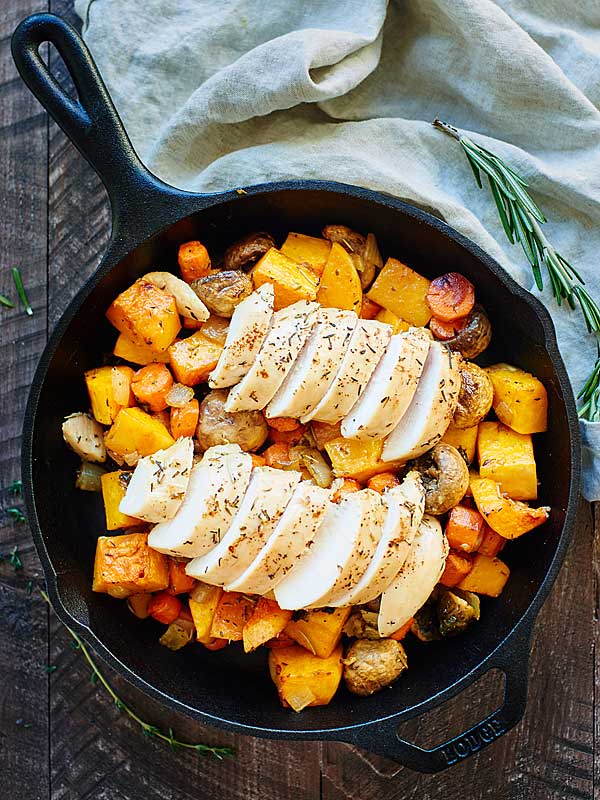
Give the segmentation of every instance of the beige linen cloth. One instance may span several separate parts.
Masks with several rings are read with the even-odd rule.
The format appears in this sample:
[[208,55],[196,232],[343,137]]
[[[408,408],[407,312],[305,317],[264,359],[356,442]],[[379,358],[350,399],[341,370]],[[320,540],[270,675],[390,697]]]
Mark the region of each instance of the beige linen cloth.
[[[177,186],[196,191],[212,191],[285,178],[333,179],[381,190],[436,210],[446,221],[490,252],[525,288],[534,287],[529,267],[520,249],[506,242],[490,193],[478,189],[459,146],[429,125],[436,116],[456,124],[509,162],[526,180],[549,220],[544,230],[557,249],[579,269],[596,299],[600,299],[600,0],[585,0],[313,0],[75,0],[85,36],[137,151],[153,172]],[[557,308],[547,288],[541,295],[554,317],[561,349],[576,392],[596,358],[596,341],[586,334],[580,315]],[[582,423],[584,450],[584,496],[600,499],[600,426]]]

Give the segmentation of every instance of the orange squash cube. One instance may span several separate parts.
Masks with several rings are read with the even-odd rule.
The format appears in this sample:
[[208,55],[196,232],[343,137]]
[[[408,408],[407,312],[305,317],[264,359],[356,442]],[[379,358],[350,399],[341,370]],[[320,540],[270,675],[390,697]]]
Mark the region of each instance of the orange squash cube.
[[531,434],[521,434],[499,422],[480,422],[477,443],[480,477],[488,478],[500,484],[501,491],[516,500],[532,500],[537,498],[537,474]]
[[546,389],[539,379],[523,370],[505,363],[501,363],[485,368],[493,384],[494,392],[493,407],[497,416],[503,423],[519,433],[528,434],[545,431],[547,427],[547,407],[548,403]]
[[189,606],[196,630],[197,640],[203,644],[208,644],[212,642],[211,628],[218,604],[223,592],[222,587],[212,586],[199,582],[191,593],[189,600]]
[[476,554],[473,560],[471,569],[458,585],[459,589],[486,595],[492,597],[498,597],[501,593],[510,575],[510,571],[507,565],[498,558],[491,558],[480,554]]
[[390,258],[385,264],[368,293],[368,297],[398,317],[415,326],[425,326],[431,318],[431,311],[426,299],[430,284],[430,281],[396,259]]
[[505,545],[507,540],[489,527],[486,522],[483,534],[482,540],[479,546],[478,551],[481,555],[485,555],[492,558],[496,556],[501,552]]
[[275,600],[260,597],[254,609],[250,618],[243,628],[243,643],[245,652],[251,652],[271,639],[279,635],[284,629],[292,616],[292,611],[281,609]]
[[340,643],[327,658],[319,658],[298,645],[273,649],[269,653],[269,668],[271,677],[277,689],[283,707],[290,707],[299,713],[304,707],[326,705],[330,702],[338,688],[343,672],[342,647]]
[[475,456],[479,424],[478,425],[463,429],[456,428],[451,423],[440,441],[455,447],[466,459],[469,465],[474,462]]
[[131,476],[130,472],[118,470],[108,473],[104,473],[101,477],[101,486],[104,505],[107,530],[111,531],[143,524],[139,519],[122,513],[119,509],[120,502],[125,495],[127,488],[127,479]]
[[393,330],[393,334],[409,331],[411,325],[387,309],[383,308],[376,315],[375,319],[380,322],[391,325]]
[[143,456],[150,455],[161,449],[165,449],[174,444],[174,439],[162,423],[139,408],[125,408],[118,413],[112,426],[105,437],[105,445],[108,450],[121,456],[130,453],[136,452]]
[[238,592],[223,592],[218,601],[211,627],[211,637],[231,641],[242,641],[244,627],[250,618],[254,610],[254,602],[245,595]]
[[271,248],[257,263],[251,273],[255,289],[265,283],[273,284],[275,297],[273,309],[278,310],[303,299],[311,301],[315,300],[319,283],[319,279],[317,275],[274,248]]
[[332,463],[333,470],[336,477],[350,477],[364,483],[373,476],[382,472],[388,472],[400,466],[400,462],[382,462],[381,457],[383,446],[383,439],[370,439],[366,440],[346,439],[344,437],[326,442],[324,447]]
[[139,592],[156,592],[167,588],[169,584],[168,562],[166,556],[151,549],[147,543],[148,535],[144,533],[133,533],[116,536],[98,537],[94,567],[93,591],[107,593],[119,599]]
[[131,384],[134,373],[133,368],[126,366],[118,366],[114,367],[106,366],[85,371],[85,380],[89,395],[93,417],[100,423],[106,425],[111,425],[119,411],[123,408],[135,405],[135,399],[131,390]]
[[340,642],[343,628],[351,612],[351,608],[337,608],[329,610],[314,609],[297,612],[297,619],[293,619],[285,626],[285,633],[300,645],[315,655],[321,658],[328,658]]
[[209,374],[216,366],[223,348],[222,344],[206,336],[203,331],[199,330],[187,338],[173,344],[169,349],[172,370],[178,382],[188,386],[194,386],[207,380]]
[[108,320],[121,332],[137,345],[148,347],[158,352],[164,352],[174,341],[182,327],[173,296],[158,288],[148,280],[138,279],[133,285],[119,295],[113,302],[106,313]]
[[497,533],[507,539],[514,539],[526,533],[544,523],[549,515],[548,507],[532,508],[522,502],[513,500],[502,494],[499,484],[489,478],[473,477],[470,482],[471,491],[478,509],[485,519],[488,525]]
[[280,249],[281,253],[303,266],[308,268],[318,275],[321,275],[327,261],[331,248],[331,241],[322,238],[314,237],[299,233],[290,232]]
[[146,345],[138,345],[121,333],[117,339],[112,353],[117,357],[134,364],[141,365],[145,365],[157,362],[168,363],[169,359],[168,351],[161,353],[156,352]]
[[453,587],[459,584],[470,571],[472,566],[472,562],[471,558],[468,554],[451,550],[446,560],[444,571],[438,582],[447,587]]
[[322,274],[316,298],[322,306],[355,311],[358,315],[361,309],[362,301],[362,290],[359,276],[350,254],[338,243],[333,242],[330,253]]

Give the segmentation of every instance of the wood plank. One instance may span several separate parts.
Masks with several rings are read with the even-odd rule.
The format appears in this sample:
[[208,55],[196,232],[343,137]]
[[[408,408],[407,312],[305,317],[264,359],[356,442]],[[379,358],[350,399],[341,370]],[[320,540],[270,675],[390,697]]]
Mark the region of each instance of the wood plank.
[[[0,770],[3,788],[15,800],[36,800],[48,797],[48,731],[47,608],[38,594],[32,595],[28,588],[28,579],[40,571],[27,524],[12,523],[4,509],[21,504],[21,500],[7,491],[8,484],[20,477],[20,438],[23,412],[32,375],[46,339],[46,316],[45,309],[47,278],[46,238],[47,204],[47,125],[42,109],[19,78],[10,55],[10,37],[18,22],[29,13],[46,9],[46,4],[35,0],[10,0],[3,4],[0,20],[0,205],[0,241],[2,245],[2,268],[0,272],[0,293],[15,300],[15,309],[0,308],[0,359],[2,366],[0,393],[0,553],[7,554],[16,546],[24,565],[23,571],[15,572],[9,563],[0,564]],[[28,318],[17,299],[10,269],[18,265],[35,314]]]
[[[539,798],[545,800],[568,800],[592,797],[594,760],[593,711],[594,676],[593,661],[593,643],[594,591],[592,573],[592,519],[590,505],[582,502],[571,548],[552,592],[538,618],[534,635],[530,669],[530,686],[527,710],[522,724],[481,753],[436,776],[417,775],[390,762],[358,751],[348,745],[328,744],[325,748],[323,768],[323,799],[376,797],[380,800],[407,798],[443,798],[447,800],[478,800],[485,798]],[[471,690],[424,717],[411,730],[430,729],[438,741],[465,729],[486,713],[493,686],[479,681],[480,692]]]

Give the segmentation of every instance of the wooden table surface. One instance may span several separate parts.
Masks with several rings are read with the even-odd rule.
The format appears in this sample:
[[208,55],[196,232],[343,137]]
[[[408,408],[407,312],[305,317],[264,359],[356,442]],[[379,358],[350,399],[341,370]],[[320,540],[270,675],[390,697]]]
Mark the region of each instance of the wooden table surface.
[[[106,669],[106,675],[123,698],[146,719],[187,739],[235,746],[236,760],[221,762],[167,747],[145,736],[90,679],[90,671],[80,653],[70,647],[70,638],[33,586],[41,584],[40,569],[27,525],[13,522],[4,510],[16,502],[5,488],[0,491],[0,553],[7,554],[17,545],[25,568],[17,573],[6,560],[0,568],[0,796],[16,800],[180,800],[218,797],[222,800],[297,800],[439,798],[446,800],[600,798],[599,718],[594,687],[600,676],[594,645],[598,640],[598,544],[594,542],[593,508],[582,502],[573,542],[560,575],[538,619],[532,648],[528,708],[522,723],[483,752],[437,776],[422,776],[347,745],[327,743],[282,743],[245,737],[205,727],[169,712]],[[35,313],[30,318],[19,308],[0,311],[1,378],[0,383],[0,487],[18,478],[22,416],[31,379],[47,337],[68,302],[97,265],[109,235],[110,221],[105,192],[95,175],[22,84],[10,57],[10,37],[16,24],[29,13],[49,10],[75,20],[71,0],[3,0],[0,16],[0,294],[13,294],[10,266],[20,267]],[[416,742],[439,741],[477,721],[499,698],[499,677],[489,673],[467,692],[407,728]]]

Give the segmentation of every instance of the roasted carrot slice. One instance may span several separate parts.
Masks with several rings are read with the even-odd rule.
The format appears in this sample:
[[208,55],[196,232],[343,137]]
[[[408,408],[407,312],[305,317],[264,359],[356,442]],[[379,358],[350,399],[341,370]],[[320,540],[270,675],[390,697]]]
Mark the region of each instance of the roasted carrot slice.
[[392,634],[389,638],[399,641],[403,639],[407,635],[411,628],[415,618],[410,618],[404,625]]
[[206,247],[200,241],[191,241],[180,245],[178,253],[178,262],[183,280],[189,283],[198,278],[206,276],[209,272],[211,267],[211,261]]
[[449,322],[468,315],[472,310],[475,300],[475,294],[473,284],[461,274],[456,272],[451,272],[434,279],[430,284],[426,299],[432,313],[436,318],[445,322]]
[[170,624],[178,618],[182,607],[181,601],[176,597],[167,591],[164,591],[154,594],[148,606],[148,614],[158,621],[165,624]]
[[472,567],[472,562],[471,558],[468,554],[456,552],[451,550],[446,560],[444,572],[440,578],[439,583],[448,587],[454,587],[469,573]]
[[361,309],[360,314],[360,318],[370,320],[375,319],[382,307],[369,298],[364,294],[362,301]]
[[469,553],[477,550],[482,541],[485,521],[479,510],[470,508],[463,504],[459,504],[450,510],[445,533],[451,548]]
[[131,385],[132,391],[138,402],[149,407],[152,412],[161,412],[167,408],[166,397],[173,385],[173,378],[165,363],[152,363],[140,369],[134,374]]
[[445,322],[434,317],[432,317],[429,324],[430,331],[437,340],[447,341],[455,337],[466,325],[467,317],[457,319],[450,322]]
[[176,439],[180,437],[193,436],[198,425],[199,415],[199,401],[194,398],[181,407],[172,407],[170,413],[170,425],[172,436]]
[[332,502],[338,503],[345,495],[360,491],[362,487],[358,481],[352,478],[344,478],[342,483],[336,490],[331,498]]
[[186,562],[176,560],[169,557],[169,586],[168,590],[169,594],[176,595],[188,593],[196,586],[196,580],[190,576],[185,572]]
[[387,489],[399,485],[400,481],[394,472],[385,472],[374,476],[368,480],[367,487],[381,494]]
[[267,420],[269,427],[281,432],[289,432],[297,430],[300,426],[300,422],[296,419],[289,417],[280,417]]

